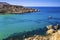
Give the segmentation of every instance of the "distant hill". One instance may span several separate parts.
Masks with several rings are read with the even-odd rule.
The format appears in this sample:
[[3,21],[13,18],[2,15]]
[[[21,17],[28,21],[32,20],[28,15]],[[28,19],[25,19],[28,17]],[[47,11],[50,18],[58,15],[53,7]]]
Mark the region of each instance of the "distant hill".
[[38,10],[30,8],[29,8],[22,6],[12,5],[8,3],[4,2],[0,2],[0,13],[4,14],[7,13],[25,13],[30,12],[34,12],[38,11]]

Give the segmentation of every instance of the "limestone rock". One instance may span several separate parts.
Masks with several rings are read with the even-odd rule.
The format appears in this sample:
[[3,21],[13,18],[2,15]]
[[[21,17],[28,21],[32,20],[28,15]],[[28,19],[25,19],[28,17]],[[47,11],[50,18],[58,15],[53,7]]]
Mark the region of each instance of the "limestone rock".
[[47,31],[46,34],[53,34],[54,30],[55,29],[51,29]]
[[59,29],[56,33],[52,34],[52,37],[51,35],[50,40],[60,40],[60,31]]
[[54,29],[56,29],[56,31],[59,27],[58,23],[55,27],[54,25]]
[[50,25],[46,27],[48,28],[46,29],[52,29],[52,25]]

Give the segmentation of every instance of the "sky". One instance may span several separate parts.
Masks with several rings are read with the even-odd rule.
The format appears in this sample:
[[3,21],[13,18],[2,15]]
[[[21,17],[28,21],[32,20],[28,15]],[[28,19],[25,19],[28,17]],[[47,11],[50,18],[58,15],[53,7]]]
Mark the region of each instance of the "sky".
[[50,7],[51,6],[56,7],[60,7],[60,0],[0,0],[0,2],[6,2],[14,5],[18,5],[29,6],[49,6]]

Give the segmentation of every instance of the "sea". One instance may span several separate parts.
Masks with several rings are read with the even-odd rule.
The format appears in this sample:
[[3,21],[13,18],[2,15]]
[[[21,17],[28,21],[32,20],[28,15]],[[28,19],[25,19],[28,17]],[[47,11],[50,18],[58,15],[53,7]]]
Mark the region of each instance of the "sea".
[[60,7],[29,7],[32,8],[40,10],[39,12],[26,13],[20,14],[0,14],[0,40],[1,40],[11,35],[12,34],[26,31],[31,31],[36,29],[45,27],[49,25],[54,25],[59,24],[60,26]]

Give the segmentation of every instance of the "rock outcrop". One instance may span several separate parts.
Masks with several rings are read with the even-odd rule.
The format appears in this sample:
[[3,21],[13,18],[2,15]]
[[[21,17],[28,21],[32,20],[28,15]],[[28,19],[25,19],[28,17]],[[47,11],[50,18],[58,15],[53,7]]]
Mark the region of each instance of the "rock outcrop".
[[[31,37],[23,39],[25,40],[60,40],[60,29],[57,28],[60,27],[59,25],[58,27],[58,23],[55,27],[54,25],[54,29],[53,29],[52,25],[50,25],[47,27],[48,31],[47,29],[47,34],[44,36],[38,35]],[[57,30],[54,30],[55,28]],[[54,31],[55,31],[55,32],[54,33]]]
[[0,13],[22,13],[33,12],[37,12],[38,10],[30,8],[24,7],[24,6],[12,5],[5,2],[0,2]]

